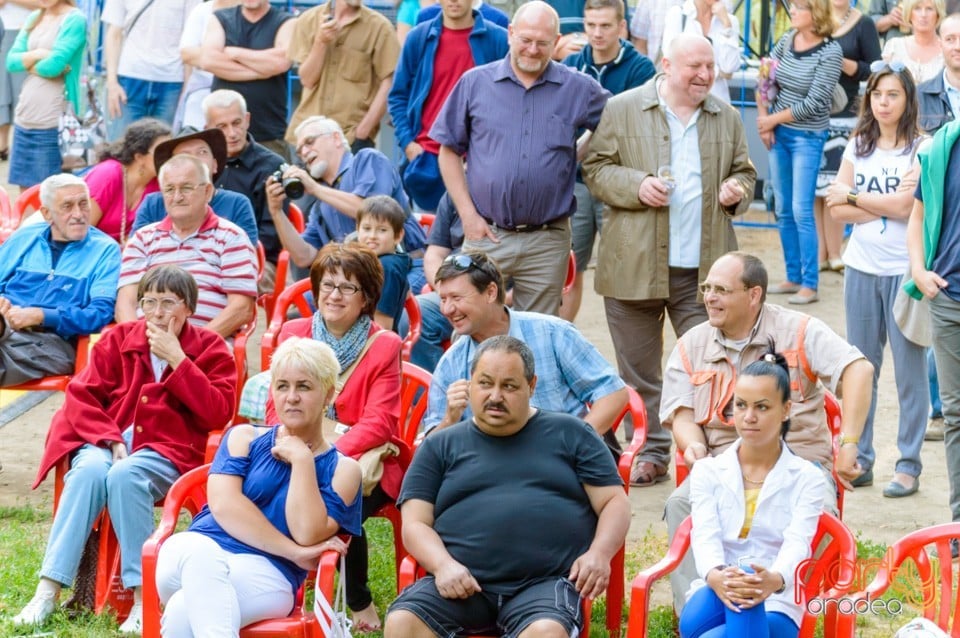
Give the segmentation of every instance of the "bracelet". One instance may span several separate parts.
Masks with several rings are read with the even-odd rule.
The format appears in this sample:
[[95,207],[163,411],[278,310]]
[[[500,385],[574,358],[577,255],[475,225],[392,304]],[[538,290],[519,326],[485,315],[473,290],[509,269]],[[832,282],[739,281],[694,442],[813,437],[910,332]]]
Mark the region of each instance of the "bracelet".
[[780,573],[782,584],[780,588],[773,593],[777,594],[781,594],[785,591],[786,587],[786,584],[784,576]]
[[847,193],[846,199],[848,204],[853,206],[857,206],[858,195],[857,191],[852,190]]
[[853,444],[854,445],[858,444],[859,440],[859,436],[841,435],[840,440],[840,447],[847,445]]

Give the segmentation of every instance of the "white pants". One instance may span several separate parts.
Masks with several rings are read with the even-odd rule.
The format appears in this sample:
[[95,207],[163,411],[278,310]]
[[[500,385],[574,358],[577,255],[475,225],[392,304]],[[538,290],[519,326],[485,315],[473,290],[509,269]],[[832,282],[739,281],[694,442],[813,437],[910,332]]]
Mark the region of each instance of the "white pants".
[[161,636],[172,638],[234,638],[239,636],[240,628],[260,620],[289,616],[295,601],[290,583],[274,565],[263,556],[251,554],[233,554],[223,549],[211,538],[195,532],[173,534],[162,546],[159,553],[156,579],[160,600],[165,606],[161,622]]

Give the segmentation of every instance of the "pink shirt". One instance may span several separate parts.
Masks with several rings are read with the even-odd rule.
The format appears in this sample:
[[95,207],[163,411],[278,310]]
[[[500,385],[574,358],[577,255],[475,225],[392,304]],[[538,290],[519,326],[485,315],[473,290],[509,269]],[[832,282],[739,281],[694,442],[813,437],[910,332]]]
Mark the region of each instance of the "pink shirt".
[[141,198],[133,208],[124,210],[124,190],[123,165],[115,159],[109,159],[95,165],[84,177],[90,191],[90,196],[97,204],[102,212],[102,216],[96,227],[120,242],[121,222],[125,214],[126,220],[124,231],[125,239],[131,235],[136,211],[145,196],[159,190],[157,179],[152,179],[144,189]]

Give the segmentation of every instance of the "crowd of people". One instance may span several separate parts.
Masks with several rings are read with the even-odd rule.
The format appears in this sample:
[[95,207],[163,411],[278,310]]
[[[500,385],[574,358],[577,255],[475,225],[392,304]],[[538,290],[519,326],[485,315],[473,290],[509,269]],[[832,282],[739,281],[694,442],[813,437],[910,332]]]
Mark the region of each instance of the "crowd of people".
[[[398,27],[359,0],[323,3],[294,16],[264,0],[105,0],[102,15],[109,143],[81,177],[63,172],[57,139],[60,114],[81,109],[81,72],[91,37],[75,0],[10,0],[0,3],[6,70],[0,89],[0,161],[9,158],[9,184],[39,189],[40,217],[0,243],[0,387],[76,372],[50,428],[36,483],[67,467],[34,596],[12,621],[20,626],[42,625],[76,579],[90,528],[105,508],[119,541],[122,581],[135,602],[120,631],[136,634],[143,628],[140,549],[153,527],[153,506],[182,474],[202,464],[207,435],[229,425],[209,468],[208,506],[160,548],[157,575],[164,636],[237,635],[246,624],[289,614],[308,572],[327,549],[345,554],[343,576],[355,633],[382,630],[392,638],[493,631],[524,638],[571,635],[581,623],[581,601],[604,593],[629,526],[631,506],[615,469],[623,438],[615,433],[634,389],[646,406],[645,441],[630,472],[631,487],[665,482],[675,448],[691,473],[663,504],[669,536],[692,515],[694,549],[671,579],[681,636],[796,634],[801,611],[791,596],[796,565],[807,558],[820,512],[838,513],[838,494],[875,480],[874,419],[883,349],[889,341],[899,391],[898,458],[883,496],[905,498],[919,490],[923,439],[945,439],[952,519],[960,520],[960,290],[960,180],[951,179],[960,108],[960,14],[949,14],[942,0],[875,1],[862,11],[845,0],[796,0],[770,54],[776,90],[758,90],[757,133],[770,154],[770,175],[757,175],[741,112],[731,106],[729,80],[741,67],[740,20],[725,0],[640,0],[630,29],[623,0],[523,3],[511,17],[481,1],[400,2]],[[390,503],[401,509],[404,545],[427,573],[381,613],[370,594],[364,521]],[[256,317],[258,299],[299,281],[316,312],[284,323],[271,359],[241,387],[232,355],[233,339]],[[766,264],[738,246],[732,222],[753,200],[759,178],[772,181],[786,278],[771,286]],[[411,297],[420,308],[421,332],[409,358],[432,375],[417,453],[400,435],[402,348]],[[584,276],[596,249],[595,283],[616,352],[616,369],[575,327]],[[843,271],[846,340],[817,318],[767,299],[782,294],[793,307],[815,303],[822,271]],[[920,339],[895,321],[897,297],[926,301],[933,338]],[[825,415],[829,392],[843,400],[837,453]],[[376,141],[385,116],[396,130],[399,164]],[[79,337],[100,332],[85,368],[75,371]],[[667,314],[679,341],[662,366]],[[287,104],[290,69],[302,84],[299,105]],[[931,377],[930,392],[910,380]]]

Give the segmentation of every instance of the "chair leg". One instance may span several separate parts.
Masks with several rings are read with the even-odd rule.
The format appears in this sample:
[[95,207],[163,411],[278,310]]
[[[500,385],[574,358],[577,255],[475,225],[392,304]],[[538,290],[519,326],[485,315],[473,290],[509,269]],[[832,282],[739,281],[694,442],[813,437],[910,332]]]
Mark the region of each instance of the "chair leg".
[[611,562],[610,584],[608,586],[606,604],[606,623],[610,638],[620,638],[621,632],[623,599],[624,601],[625,548],[621,547]]
[[100,546],[98,559],[95,601],[94,612],[101,615],[108,606],[117,613],[118,622],[122,622],[129,613],[133,603],[133,591],[125,588],[122,583],[119,544],[111,525],[109,516],[105,511],[101,514],[99,523],[100,533]]

